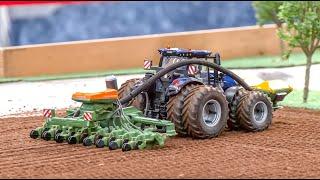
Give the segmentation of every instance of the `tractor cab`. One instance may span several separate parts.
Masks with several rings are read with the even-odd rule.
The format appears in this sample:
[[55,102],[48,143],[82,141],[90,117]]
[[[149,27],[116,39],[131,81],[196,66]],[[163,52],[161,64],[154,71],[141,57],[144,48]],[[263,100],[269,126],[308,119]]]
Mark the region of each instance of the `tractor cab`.
[[[192,65],[184,66],[176,69],[175,71],[168,73],[167,77],[172,77],[171,82],[176,81],[179,79],[187,83],[196,79],[201,82],[205,84],[211,84],[216,86],[218,83],[224,90],[235,85],[236,83],[232,78],[226,75],[219,73],[215,70],[211,71],[210,68],[201,65],[193,64]],[[219,53],[215,53],[212,57],[212,52],[207,50],[193,50],[189,49],[189,50],[178,48],[163,48],[158,50],[161,55],[159,67],[165,68],[175,63],[179,62],[193,59],[210,61],[216,64],[221,65]]]
[[[212,52],[211,51],[203,50],[194,50],[188,49],[190,50],[179,48],[162,48],[157,51],[161,54],[159,65],[160,66],[151,68],[152,69],[158,71],[162,70],[160,69],[164,69],[173,64],[192,59],[212,60],[216,57],[211,57]],[[206,72],[207,68],[202,68],[202,66],[200,65],[189,65],[187,66],[180,67],[175,70],[175,71],[168,73],[168,77],[173,76],[174,80],[176,76],[181,77],[193,77],[200,78],[200,74],[204,72]]]
[[[207,60],[207,58],[210,58],[211,52],[212,51],[202,50],[193,50],[189,49],[189,50],[178,48],[163,48],[158,50],[161,56],[160,60],[159,67],[165,68],[175,63],[176,63],[190,59],[202,59]],[[177,71],[181,71],[184,75],[188,76],[188,74],[192,76],[192,75],[199,74],[202,70],[201,65],[189,65],[191,66],[186,66],[178,68]]]

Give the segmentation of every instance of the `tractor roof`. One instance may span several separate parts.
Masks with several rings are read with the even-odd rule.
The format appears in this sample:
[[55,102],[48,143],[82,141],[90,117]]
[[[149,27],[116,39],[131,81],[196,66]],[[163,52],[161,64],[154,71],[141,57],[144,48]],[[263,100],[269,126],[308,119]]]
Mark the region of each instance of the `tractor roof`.
[[211,51],[203,50],[194,50],[188,49],[190,50],[178,48],[162,48],[158,50],[161,55],[166,56],[178,56],[194,58],[203,58],[207,57],[211,55]]

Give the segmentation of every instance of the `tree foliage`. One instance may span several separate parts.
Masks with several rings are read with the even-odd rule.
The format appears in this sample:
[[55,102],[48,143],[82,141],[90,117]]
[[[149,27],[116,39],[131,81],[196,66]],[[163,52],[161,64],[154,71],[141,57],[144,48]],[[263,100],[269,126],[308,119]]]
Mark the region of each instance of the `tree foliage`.
[[[276,24],[278,29],[282,27],[283,21],[278,18],[280,17],[277,16],[280,10],[280,8],[279,8],[283,3],[283,1],[254,1],[252,4],[252,5],[255,10],[256,14],[255,16],[257,20],[257,23],[261,26],[267,23],[272,22]],[[285,50],[285,46],[284,42],[280,39],[280,48],[281,58],[282,60],[286,60],[283,55]]]
[[309,82],[310,70],[312,62],[312,56],[316,50],[320,48],[319,42],[320,38],[320,1],[288,1],[283,3],[280,7],[280,12],[278,13],[279,19],[286,24],[279,30],[278,34],[282,40],[288,42],[289,50],[285,54],[286,58],[288,58],[293,48],[300,47],[305,54],[307,58],[306,71],[305,81],[304,94],[303,99],[305,103],[307,100],[309,88]]
[[280,10],[279,8],[283,3],[283,1],[254,1],[253,4],[252,4],[256,12],[256,18],[259,25],[261,26],[267,23],[271,22],[275,23],[278,27],[281,27],[281,25],[283,22],[278,18],[277,14],[278,14]]
[[[281,10],[278,15],[280,19],[286,23],[286,27],[280,29],[279,34],[280,38],[286,41],[291,49],[296,47],[300,47],[307,56],[313,54],[316,49],[319,48],[320,30],[320,2],[316,1],[300,1],[298,2],[285,2],[280,8]],[[289,55],[291,51],[287,52],[287,56]]]

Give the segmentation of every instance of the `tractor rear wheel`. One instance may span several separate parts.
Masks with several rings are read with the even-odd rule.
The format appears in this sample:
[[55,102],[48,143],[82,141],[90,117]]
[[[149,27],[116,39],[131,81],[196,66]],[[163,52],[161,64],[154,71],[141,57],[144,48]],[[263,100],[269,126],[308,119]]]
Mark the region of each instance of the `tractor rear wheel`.
[[203,139],[216,137],[220,135],[226,126],[228,115],[228,103],[225,96],[222,91],[210,86],[201,85],[193,88],[189,94],[185,99],[183,111],[183,118],[188,126],[187,129],[189,135],[194,138],[199,138]]
[[185,100],[186,96],[190,93],[191,89],[195,87],[197,85],[191,84],[189,84],[182,88],[178,94],[174,96],[170,97],[170,98],[167,104],[167,119],[173,122],[175,126],[175,129],[179,136],[186,136],[188,135],[185,122],[183,120],[182,113]]
[[227,122],[227,129],[230,130],[240,130],[240,122],[239,118],[236,113],[238,108],[241,106],[242,100],[248,96],[248,91],[246,91],[246,90],[242,88],[237,91],[232,100],[229,104],[229,118]]
[[248,131],[256,132],[257,131],[262,131],[268,128],[272,121],[272,103],[269,97],[265,94],[261,92],[257,91],[251,91],[250,93],[249,91],[247,98],[242,99],[240,106],[237,111],[237,115],[240,119],[240,126]]
[[[137,79],[132,79],[128,80],[124,83],[121,86],[118,92],[119,92],[119,99],[120,99],[126,96],[135,89],[134,88],[135,85],[140,79],[135,78]],[[142,111],[144,111],[146,104],[145,96],[142,94],[140,94],[137,96],[128,103],[127,103],[122,106],[133,106]]]

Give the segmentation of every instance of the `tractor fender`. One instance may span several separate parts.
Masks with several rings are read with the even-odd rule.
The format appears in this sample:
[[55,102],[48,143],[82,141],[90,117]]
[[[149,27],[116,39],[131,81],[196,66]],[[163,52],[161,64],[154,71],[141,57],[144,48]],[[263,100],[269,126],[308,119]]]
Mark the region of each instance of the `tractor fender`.
[[191,77],[184,77],[182,78],[178,78],[173,81],[169,86],[166,93],[167,96],[172,96],[178,94],[181,90],[182,88],[189,84],[198,84],[202,85],[205,84],[201,81],[195,78]]

